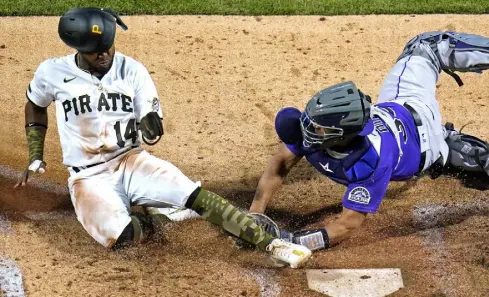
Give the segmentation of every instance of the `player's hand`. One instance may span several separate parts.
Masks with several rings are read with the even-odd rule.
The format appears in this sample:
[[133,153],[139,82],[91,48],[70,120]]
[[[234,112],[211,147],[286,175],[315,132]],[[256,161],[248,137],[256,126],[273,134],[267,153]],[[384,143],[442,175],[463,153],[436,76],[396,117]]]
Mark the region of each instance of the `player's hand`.
[[142,118],[139,126],[143,136],[147,139],[151,140],[155,140],[158,137],[163,135],[164,133],[163,129],[162,122],[157,112],[150,112]]
[[26,186],[30,177],[35,173],[44,173],[46,169],[46,164],[44,161],[38,160],[34,160],[23,173],[14,187],[15,188],[19,187],[20,186]]

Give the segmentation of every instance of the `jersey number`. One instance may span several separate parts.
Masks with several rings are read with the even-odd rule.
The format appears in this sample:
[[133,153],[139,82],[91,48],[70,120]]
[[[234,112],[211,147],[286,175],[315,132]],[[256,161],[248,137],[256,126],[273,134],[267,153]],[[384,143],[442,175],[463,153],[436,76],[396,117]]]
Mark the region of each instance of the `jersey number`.
[[126,127],[126,129],[124,135],[124,139],[122,138],[121,133],[121,124],[118,120],[114,126],[114,128],[116,132],[117,141],[117,145],[121,148],[125,146],[125,140],[129,139],[133,139],[132,140],[133,145],[136,141],[138,134],[137,132],[135,119],[130,119]]
[[394,123],[395,121],[396,127],[401,134],[402,134],[403,138],[404,144],[406,144],[408,140],[408,136],[406,132],[406,129],[402,121],[396,118],[395,117]]

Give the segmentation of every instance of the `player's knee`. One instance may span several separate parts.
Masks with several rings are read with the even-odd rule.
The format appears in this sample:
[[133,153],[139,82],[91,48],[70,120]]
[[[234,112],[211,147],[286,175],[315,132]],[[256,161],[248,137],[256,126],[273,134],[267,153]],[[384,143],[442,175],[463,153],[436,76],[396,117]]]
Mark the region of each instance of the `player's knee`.
[[136,214],[131,216],[131,221],[124,229],[117,239],[115,243],[112,247],[113,251],[119,249],[126,247],[135,243],[140,243],[146,240],[150,235],[151,231],[151,227],[146,218],[141,215]]

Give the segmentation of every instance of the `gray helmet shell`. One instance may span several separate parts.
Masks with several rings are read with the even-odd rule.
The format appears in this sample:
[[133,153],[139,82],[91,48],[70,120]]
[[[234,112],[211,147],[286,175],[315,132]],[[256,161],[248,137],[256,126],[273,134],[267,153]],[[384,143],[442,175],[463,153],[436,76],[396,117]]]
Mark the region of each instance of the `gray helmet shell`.
[[[370,118],[370,114],[371,98],[360,91],[353,82],[347,81],[324,89],[313,96],[307,104],[305,110],[301,116],[301,128],[305,144],[311,146],[320,146],[324,148],[328,148],[340,143],[350,140],[356,136],[361,132]],[[316,133],[316,128],[323,128],[326,132],[323,134]]]

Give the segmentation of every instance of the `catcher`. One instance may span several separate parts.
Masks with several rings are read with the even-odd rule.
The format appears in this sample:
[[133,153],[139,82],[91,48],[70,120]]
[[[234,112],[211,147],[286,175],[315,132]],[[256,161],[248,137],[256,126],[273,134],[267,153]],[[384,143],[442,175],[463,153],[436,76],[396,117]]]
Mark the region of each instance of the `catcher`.
[[332,86],[321,91],[309,100],[303,112],[291,107],[280,110],[275,119],[276,132],[283,143],[268,164],[258,184],[250,212],[262,213],[288,173],[303,157],[322,174],[347,187],[342,202],[343,210],[339,218],[318,229],[283,232],[283,238],[306,246],[312,250],[326,249],[350,237],[355,230],[361,226],[367,214],[377,212],[390,181],[400,181],[427,174],[436,179],[448,167],[464,172],[478,172],[489,173],[488,146],[486,142],[455,130],[451,124],[442,125],[440,111],[435,94],[437,80],[442,70],[453,76],[461,86],[461,79],[452,71],[471,72],[480,72],[489,68],[489,39],[480,36],[453,32],[427,32],[419,35],[410,40],[383,83],[377,104],[372,104],[371,98],[360,91],[352,81]]
[[[117,25],[128,29],[116,13],[110,10],[89,7],[69,10],[60,19],[58,29],[59,36],[65,44],[77,50],[78,53],[44,61],[38,68],[26,91],[25,125],[29,154],[29,165],[16,186],[25,185],[33,173],[44,172],[46,165],[43,159],[44,142],[48,123],[47,108],[53,101],[56,106],[57,123],[63,154],[63,162],[68,168],[70,175],[68,182],[72,202],[78,219],[85,229],[97,242],[110,249],[147,239],[163,221],[154,208],[173,207],[185,207],[194,211],[210,222],[266,252],[275,260],[295,268],[305,263],[311,255],[310,250],[303,246],[287,242],[267,232],[254,221],[254,217],[241,212],[222,197],[201,187],[200,183],[192,181],[173,165],[150,154],[141,148],[139,132],[143,141],[153,145],[163,136],[162,114],[155,86],[147,70],[142,64],[127,56],[115,51],[114,41]],[[145,216],[132,213],[130,207],[134,205],[139,205],[151,210]]]

